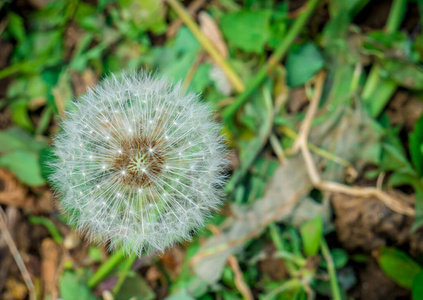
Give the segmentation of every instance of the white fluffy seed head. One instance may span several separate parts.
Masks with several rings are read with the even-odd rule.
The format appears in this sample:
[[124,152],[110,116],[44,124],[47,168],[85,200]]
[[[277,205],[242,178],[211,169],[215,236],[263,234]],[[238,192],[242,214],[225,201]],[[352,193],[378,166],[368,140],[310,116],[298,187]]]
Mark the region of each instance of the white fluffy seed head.
[[189,238],[194,230],[203,224],[206,216],[219,205],[221,197],[221,187],[224,181],[223,172],[226,163],[224,142],[220,134],[220,127],[214,120],[209,106],[200,102],[198,95],[183,92],[180,84],[173,85],[164,78],[157,78],[151,74],[139,73],[123,73],[117,78],[113,76],[107,78],[76,101],[74,110],[69,112],[61,124],[62,131],[55,137],[55,153],[57,158],[52,165],[54,171],[50,178],[61,199],[60,204],[69,217],[69,222],[93,240],[108,243],[112,249],[122,248],[128,253],[140,254],[154,250],[162,251],[175,242]]

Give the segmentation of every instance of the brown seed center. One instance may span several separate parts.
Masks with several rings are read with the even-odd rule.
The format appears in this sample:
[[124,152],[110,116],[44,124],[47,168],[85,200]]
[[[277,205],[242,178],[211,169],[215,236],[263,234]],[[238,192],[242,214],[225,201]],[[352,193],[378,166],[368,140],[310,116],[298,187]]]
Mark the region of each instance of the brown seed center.
[[119,174],[119,180],[125,184],[134,187],[148,187],[156,180],[158,175],[161,173],[165,160],[162,149],[163,142],[155,140],[149,140],[143,137],[136,136],[129,139],[125,139],[120,142],[120,148],[117,155],[114,157],[112,165],[113,169]]

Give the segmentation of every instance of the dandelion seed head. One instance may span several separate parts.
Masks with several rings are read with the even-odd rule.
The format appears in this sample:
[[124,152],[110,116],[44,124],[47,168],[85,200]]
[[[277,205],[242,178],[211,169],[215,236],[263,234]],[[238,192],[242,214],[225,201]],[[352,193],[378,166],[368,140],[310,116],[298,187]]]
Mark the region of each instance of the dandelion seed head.
[[122,248],[128,253],[140,254],[156,250],[162,251],[167,247],[180,240],[189,239],[192,231],[202,225],[205,219],[221,202],[221,187],[224,181],[225,157],[226,152],[219,126],[214,120],[209,106],[201,102],[198,95],[183,92],[180,84],[173,84],[165,79],[144,73],[122,73],[119,78],[112,75],[75,101],[75,109],[69,112],[61,124],[62,130],[55,138],[55,154],[58,158],[52,165],[54,169],[50,179],[59,195],[62,208],[69,216],[70,222],[90,239],[109,244],[111,249]]

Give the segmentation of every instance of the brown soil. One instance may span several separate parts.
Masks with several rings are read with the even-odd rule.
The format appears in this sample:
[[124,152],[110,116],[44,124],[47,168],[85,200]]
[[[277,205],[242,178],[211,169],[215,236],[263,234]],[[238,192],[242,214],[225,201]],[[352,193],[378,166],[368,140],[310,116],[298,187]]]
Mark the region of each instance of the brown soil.
[[[336,194],[331,197],[336,217],[335,222],[337,235],[340,242],[344,248],[350,251],[363,251],[369,253],[383,246],[408,246],[411,254],[417,255],[423,252],[423,230],[418,230],[413,233],[410,232],[414,218],[397,213],[386,207],[380,200],[373,198],[354,198],[341,194]],[[398,191],[390,192],[394,196],[406,202],[414,202],[414,195],[406,195]]]

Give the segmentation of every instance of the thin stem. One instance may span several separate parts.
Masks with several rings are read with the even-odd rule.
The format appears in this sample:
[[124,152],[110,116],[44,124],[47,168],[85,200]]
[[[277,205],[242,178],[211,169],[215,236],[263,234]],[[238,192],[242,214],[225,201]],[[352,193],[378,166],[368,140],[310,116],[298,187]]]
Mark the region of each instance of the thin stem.
[[332,257],[329,250],[328,246],[324,238],[322,238],[320,246],[321,246],[321,250],[324,257],[326,261],[328,271],[330,278],[330,285],[332,293],[332,296],[334,300],[340,300],[342,299],[340,290],[336,274],[336,272]]
[[286,159],[284,151],[276,135],[272,132],[270,136],[270,143],[278,159],[280,164],[282,165],[285,159]]
[[274,222],[273,222],[269,224],[269,229],[270,235],[275,246],[278,252],[277,251],[277,256],[281,258],[285,259],[296,264],[297,265],[302,267],[306,264],[306,260],[300,257],[298,257],[291,253],[286,251],[281,238],[281,234],[280,231]]
[[29,218],[29,222],[32,224],[42,225],[46,227],[50,233],[56,243],[60,244],[62,243],[64,239],[59,231],[51,220],[45,217],[31,216]]
[[[402,22],[407,4],[407,0],[394,0],[392,4],[390,12],[387,23],[385,26],[385,31],[389,33],[396,32],[399,28]],[[362,98],[364,102],[370,103],[371,101],[375,101],[374,96],[376,89],[380,88],[381,82],[380,73],[378,67],[375,65],[373,65],[370,71],[364,87],[363,89]],[[377,109],[372,109],[372,116],[377,116],[395,91],[398,86],[393,82],[384,85],[384,89],[387,91],[378,100],[379,104]]]
[[[329,160],[339,164],[340,165],[344,167],[354,169],[354,166],[349,162],[337,156],[332,153],[318,147],[310,143],[307,143],[307,147],[312,151],[318,155]],[[282,133],[286,135],[288,137],[292,139],[297,139],[298,135],[295,131],[291,130],[289,127],[283,126],[281,129]],[[288,154],[288,149],[286,151]]]
[[102,264],[93,276],[89,279],[88,283],[88,287],[93,288],[95,288],[98,284],[100,282],[121,262],[124,258],[124,251],[121,249],[112,254],[106,262]]
[[377,66],[372,66],[362,91],[362,98],[365,100],[370,99],[370,98],[374,92],[379,82],[380,77],[379,75],[379,71]]
[[125,261],[121,271],[119,273],[118,280],[112,291],[113,295],[116,295],[119,291],[123,284],[137,257],[136,255],[131,255],[125,259]]
[[221,55],[213,43],[206,37],[198,26],[184,7],[180,4],[178,0],[166,0],[168,4],[172,7],[179,17],[187,26],[191,31],[203,47],[220,67],[227,77],[235,89],[238,93],[242,93],[245,89],[245,85],[237,74],[233,70]]
[[285,282],[280,286],[272,291],[264,297],[263,296],[263,300],[267,300],[274,299],[274,297],[281,293],[285,291],[294,289],[298,287],[301,287],[301,282],[297,279],[292,279]]
[[407,0],[394,0],[392,4],[390,12],[387,23],[385,27],[385,31],[390,32],[394,32],[398,30],[402,22],[407,4]]
[[2,236],[6,243],[21,273],[28,290],[30,300],[37,300],[35,288],[30,275],[20,254],[14,242],[7,225],[6,215],[0,205],[0,231],[2,234]]
[[298,35],[306,24],[312,13],[318,4],[319,0],[307,0],[309,1],[305,4],[305,8],[301,14],[296,20],[281,43],[279,45],[267,62],[259,71],[250,84],[244,92],[238,96],[232,104],[225,108],[222,115],[225,120],[229,120],[244,103],[250,95],[254,92],[276,65],[285,55],[295,40]]

